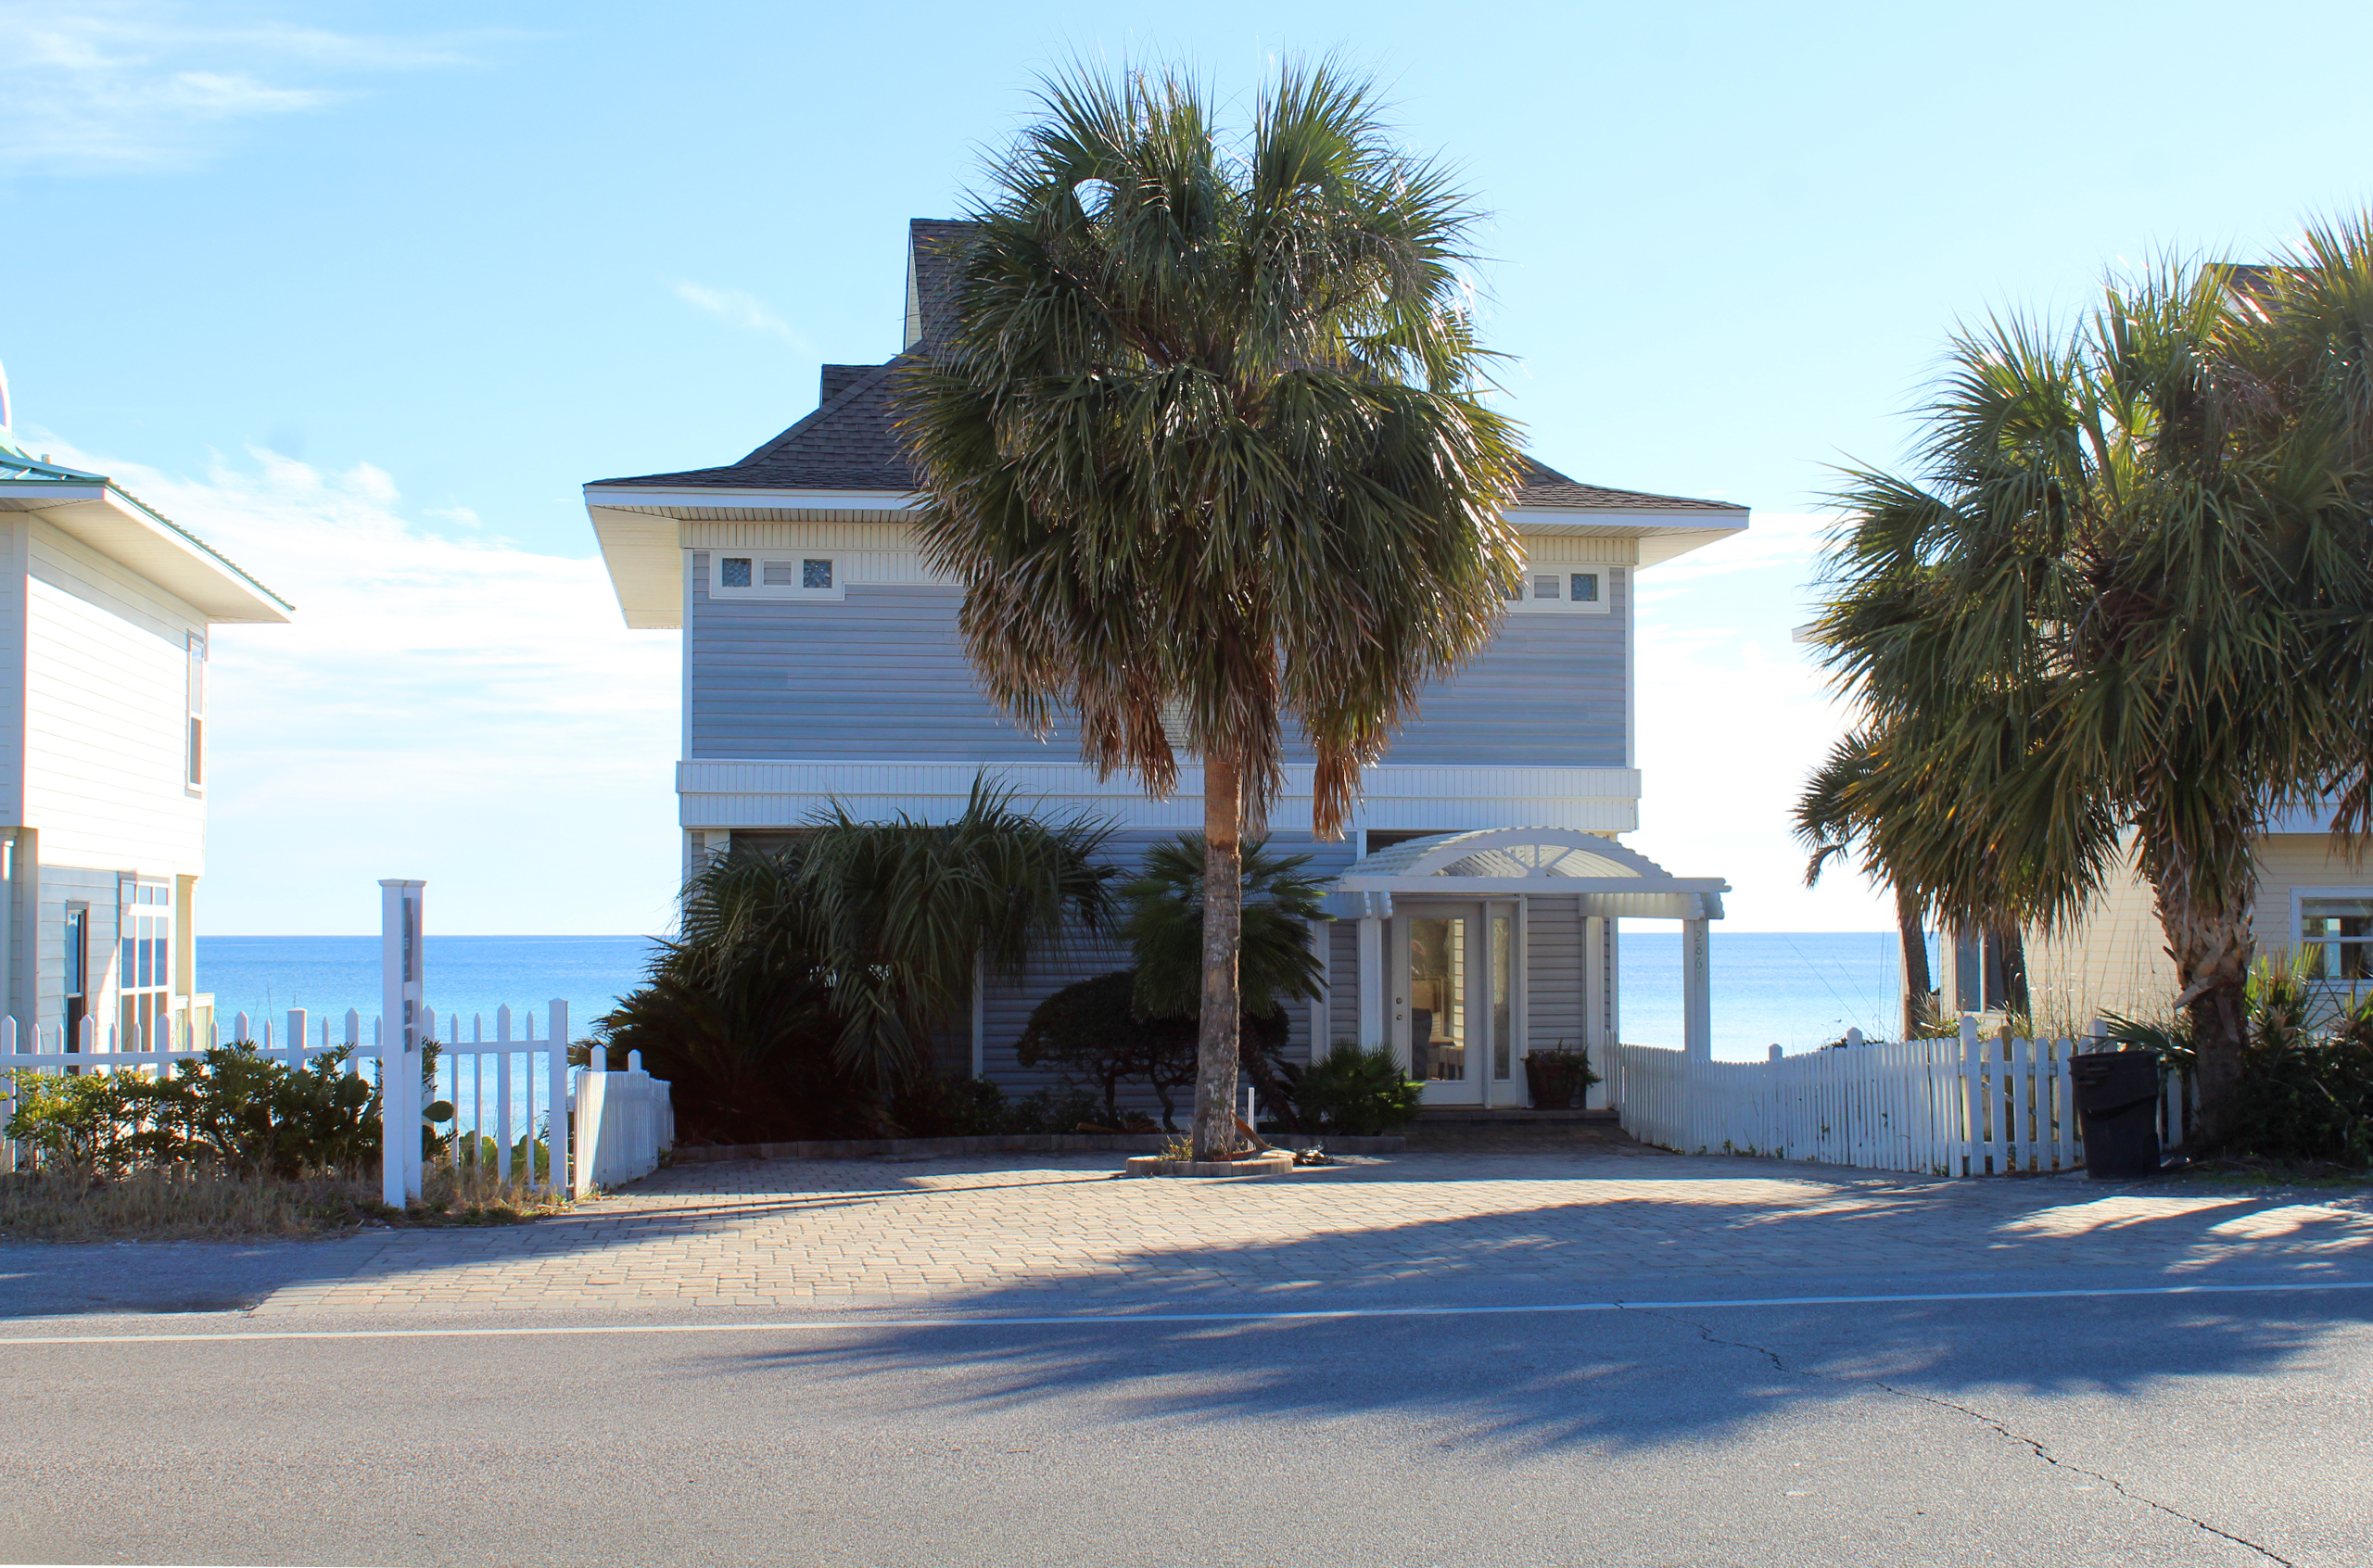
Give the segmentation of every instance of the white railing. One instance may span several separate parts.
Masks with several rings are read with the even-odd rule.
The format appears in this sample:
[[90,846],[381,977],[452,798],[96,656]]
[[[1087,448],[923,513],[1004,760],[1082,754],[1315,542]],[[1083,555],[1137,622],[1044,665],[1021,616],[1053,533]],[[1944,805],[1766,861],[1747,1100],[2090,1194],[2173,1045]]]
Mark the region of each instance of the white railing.
[[[674,1125],[667,1084],[643,1074],[637,1053],[624,1073],[570,1069],[567,1063],[567,1004],[555,1000],[540,1037],[533,1009],[497,1008],[490,1037],[484,1015],[474,1016],[465,1040],[458,1015],[448,1016],[441,1040],[433,1008],[422,1015],[422,1037],[438,1046],[433,1083],[424,1084],[424,1101],[444,1100],[454,1107],[445,1150],[459,1169],[510,1182],[517,1160],[529,1162],[522,1173],[532,1185],[558,1186],[577,1195],[648,1173],[673,1141]],[[20,1050],[16,1020],[0,1018],[0,1127],[14,1114],[19,1072],[171,1071],[173,1063],[201,1059],[207,1046],[186,1042],[179,1030],[167,1030],[163,1044],[145,1039],[134,1051],[103,1047],[93,1019],[83,1019],[78,1050]],[[230,1037],[295,1069],[341,1049],[349,1052],[348,1070],[378,1085],[384,1030],[373,1017],[367,1043],[359,1010],[345,1013],[339,1040],[332,1041],[334,1020],[292,1008],[276,1043],[270,1019],[258,1028],[246,1013],[236,1015]],[[572,1131],[591,1157],[570,1158]],[[6,1150],[8,1169],[17,1169],[20,1152],[12,1144]]]
[[606,1049],[597,1043],[590,1048],[590,1066],[577,1075],[576,1122],[578,1134],[578,1154],[574,1171],[574,1195],[584,1196],[597,1186],[613,1186],[647,1175],[658,1167],[661,1153],[674,1144],[675,1124],[668,1083],[652,1078],[642,1070],[640,1052],[629,1053],[626,1071],[606,1071]]
[[[1952,1176],[2074,1170],[2083,1163],[2070,1062],[2080,1048],[2099,1048],[2099,1040],[1983,1038],[1966,1018],[1957,1038],[1868,1043],[1850,1031],[1845,1046],[1747,1062],[1689,1060],[1677,1049],[1623,1044],[1606,1053],[1607,1091],[1624,1129],[1643,1142],[1682,1152],[1749,1155]],[[2160,1107],[2162,1146],[2179,1144],[2196,1106],[2180,1074],[2169,1074]]]

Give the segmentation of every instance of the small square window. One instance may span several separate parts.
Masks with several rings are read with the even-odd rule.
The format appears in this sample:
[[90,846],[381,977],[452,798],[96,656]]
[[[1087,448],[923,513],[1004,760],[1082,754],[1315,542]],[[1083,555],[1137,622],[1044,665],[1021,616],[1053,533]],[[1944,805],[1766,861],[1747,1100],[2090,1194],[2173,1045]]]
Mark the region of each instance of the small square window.
[[720,585],[725,588],[748,588],[752,586],[752,558],[725,557],[720,562]]
[[1575,573],[1569,575],[1569,598],[1576,602],[1596,602],[1600,596],[1600,578],[1597,573]]
[[1559,578],[1555,575],[1538,575],[1533,578],[1535,599],[1555,600],[1561,598]]
[[1504,598],[1511,601],[1522,601],[1525,597],[1525,590],[1522,579],[1518,578],[1504,589]]
[[766,561],[763,567],[763,580],[765,585],[770,587],[789,587],[792,583],[792,563],[786,561]]
[[830,559],[803,558],[801,573],[801,587],[809,589],[830,589],[833,585],[833,562]]

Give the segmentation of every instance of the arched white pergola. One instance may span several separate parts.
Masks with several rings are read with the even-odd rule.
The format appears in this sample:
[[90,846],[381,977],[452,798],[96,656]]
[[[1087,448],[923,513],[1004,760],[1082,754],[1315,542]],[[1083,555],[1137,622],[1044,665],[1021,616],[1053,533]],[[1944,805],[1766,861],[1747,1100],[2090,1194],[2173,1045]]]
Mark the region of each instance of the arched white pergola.
[[1731,889],[1721,878],[1677,878],[1645,856],[1604,835],[1572,828],[1507,828],[1431,835],[1393,844],[1358,860],[1332,883],[1326,904],[1332,917],[1360,922],[1360,1038],[1370,1044],[1382,1037],[1388,1012],[1385,931],[1398,900],[1516,901],[1521,914],[1537,897],[1573,900],[1583,920],[1630,917],[1680,919],[1684,929],[1683,1001],[1684,1047],[1693,1058],[1710,1059],[1710,973],[1707,952],[1709,921],[1722,917],[1721,895]]

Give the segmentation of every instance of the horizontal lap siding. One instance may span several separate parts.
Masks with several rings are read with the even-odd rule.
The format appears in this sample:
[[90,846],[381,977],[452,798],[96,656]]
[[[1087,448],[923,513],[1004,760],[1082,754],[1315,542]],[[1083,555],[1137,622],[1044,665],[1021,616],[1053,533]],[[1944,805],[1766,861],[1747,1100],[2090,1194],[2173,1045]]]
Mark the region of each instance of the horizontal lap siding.
[[842,601],[714,601],[696,589],[687,656],[692,662],[692,752],[698,758],[1038,761],[1073,756],[1075,744],[1066,734],[1036,741],[1003,716],[983,693],[964,656],[956,624],[960,591],[931,587],[852,585]]
[[1527,914],[1528,1014],[1528,1049],[1549,1049],[1562,1044],[1577,1048],[1585,1043],[1583,982],[1585,973],[1582,942],[1585,927],[1575,900],[1537,897],[1530,899]]
[[46,523],[35,522],[27,541],[23,825],[41,829],[41,854],[47,862],[162,875],[203,870],[204,800],[186,790],[188,637],[204,626],[189,607]]
[[1630,608],[1626,571],[1610,572],[1610,611],[1605,614],[1521,613],[1508,614],[1491,643],[1451,679],[1427,687],[1420,696],[1416,717],[1394,739],[1385,760],[1401,764],[1431,763],[1620,767],[1626,765],[1625,636]]
[[[851,584],[844,601],[712,600],[705,591],[707,556],[696,553],[691,638],[692,755],[716,759],[1042,761],[1074,757],[1076,737],[1061,726],[1045,741],[1033,740],[990,703],[965,658],[957,626],[961,590],[920,584]],[[1624,691],[1625,573],[1616,572],[1608,614],[1521,613],[1509,615],[1491,645],[1454,677],[1425,689],[1415,718],[1390,744],[1390,763],[1626,766]],[[1288,762],[1309,763],[1311,749],[1290,727],[1283,752]]]

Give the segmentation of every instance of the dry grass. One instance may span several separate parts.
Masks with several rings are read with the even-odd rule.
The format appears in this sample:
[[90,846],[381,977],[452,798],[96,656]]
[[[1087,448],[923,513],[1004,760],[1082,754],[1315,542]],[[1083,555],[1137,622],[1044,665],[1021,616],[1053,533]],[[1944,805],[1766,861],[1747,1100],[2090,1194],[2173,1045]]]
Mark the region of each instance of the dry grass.
[[434,1226],[519,1223],[565,1209],[568,1201],[516,1182],[503,1185],[489,1179],[456,1183],[450,1170],[439,1166],[427,1172],[424,1200],[399,1211],[381,1203],[378,1180],[324,1176],[291,1181],[234,1178],[188,1170],[139,1170],[112,1179],[67,1169],[0,1176],[0,1239],[69,1242],[130,1239],[212,1239],[320,1236],[349,1233],[368,1225]]

